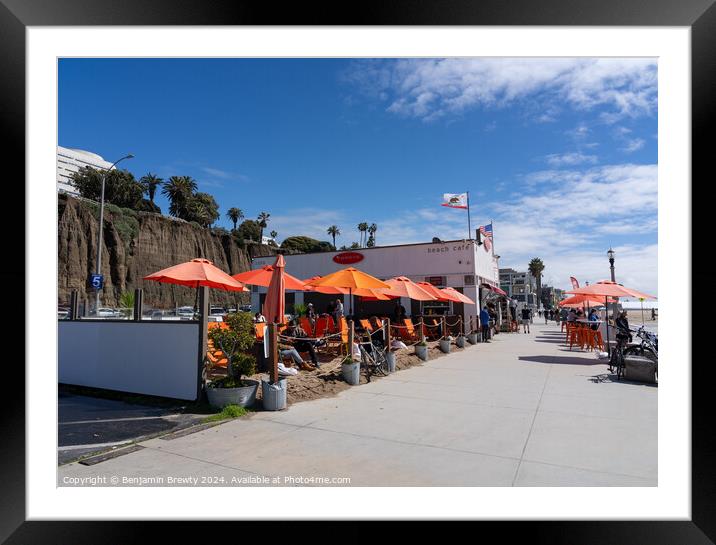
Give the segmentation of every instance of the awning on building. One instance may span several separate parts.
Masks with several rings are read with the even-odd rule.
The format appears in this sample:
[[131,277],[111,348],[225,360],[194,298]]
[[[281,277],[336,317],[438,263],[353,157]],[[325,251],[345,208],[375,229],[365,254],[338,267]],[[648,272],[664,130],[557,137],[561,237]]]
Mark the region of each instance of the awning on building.
[[503,290],[498,287],[492,286],[491,285],[486,283],[481,283],[481,287],[489,290],[499,295],[507,296],[507,293]]

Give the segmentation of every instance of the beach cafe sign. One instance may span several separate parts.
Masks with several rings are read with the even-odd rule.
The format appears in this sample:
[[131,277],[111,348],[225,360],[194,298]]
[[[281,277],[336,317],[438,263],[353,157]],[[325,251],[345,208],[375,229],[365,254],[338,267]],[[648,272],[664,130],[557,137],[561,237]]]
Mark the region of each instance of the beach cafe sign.
[[364,255],[360,253],[356,252],[344,252],[334,256],[333,261],[339,264],[345,265],[357,263],[364,259]]

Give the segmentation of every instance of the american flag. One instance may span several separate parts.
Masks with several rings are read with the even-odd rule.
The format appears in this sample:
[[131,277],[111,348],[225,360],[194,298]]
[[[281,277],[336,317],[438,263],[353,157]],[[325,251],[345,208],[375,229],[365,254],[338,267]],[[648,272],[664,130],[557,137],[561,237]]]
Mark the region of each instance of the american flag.
[[483,236],[491,238],[493,237],[492,223],[488,225],[480,226],[480,232]]

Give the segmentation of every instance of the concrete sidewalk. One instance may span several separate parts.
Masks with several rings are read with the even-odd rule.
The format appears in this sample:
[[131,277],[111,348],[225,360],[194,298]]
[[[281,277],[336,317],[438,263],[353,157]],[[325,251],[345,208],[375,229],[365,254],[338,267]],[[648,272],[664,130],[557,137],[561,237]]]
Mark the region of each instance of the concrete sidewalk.
[[[246,484],[392,486],[657,486],[657,387],[609,380],[607,367],[592,354],[568,350],[557,325],[534,324],[531,333],[499,334],[489,343],[470,346],[462,351],[346,391],[335,397],[299,403],[282,412],[263,412],[173,440],[155,439],[143,442],[141,450],[88,467],[73,463],[58,468],[58,486],[78,484],[76,478],[105,477],[108,485],[134,485],[123,477],[157,479],[149,483],[237,486]],[[169,482],[168,477],[197,477],[197,482]],[[259,476],[276,480],[260,483]]]

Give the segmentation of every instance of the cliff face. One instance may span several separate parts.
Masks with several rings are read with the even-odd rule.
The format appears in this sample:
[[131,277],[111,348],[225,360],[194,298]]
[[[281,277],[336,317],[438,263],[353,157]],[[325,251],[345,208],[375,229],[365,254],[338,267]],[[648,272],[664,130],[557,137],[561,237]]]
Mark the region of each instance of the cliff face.
[[[250,251],[253,256],[275,254],[274,249],[256,244],[245,249],[239,247],[230,235],[220,235],[186,222],[176,221],[154,214],[121,210],[114,207],[105,207],[102,252],[102,273],[105,278],[105,286],[101,297],[103,306],[117,307],[122,292],[143,288],[145,306],[159,308],[169,308],[194,304],[195,290],[174,285],[142,280],[144,276],[165,268],[200,257],[208,259],[225,272],[234,274],[251,269]],[[81,301],[94,297],[94,291],[88,286],[89,276],[95,272],[98,228],[98,205],[64,196],[58,196],[58,302],[69,302],[71,289],[79,289]],[[250,302],[250,294],[211,289],[211,302],[222,304],[241,304]]]

